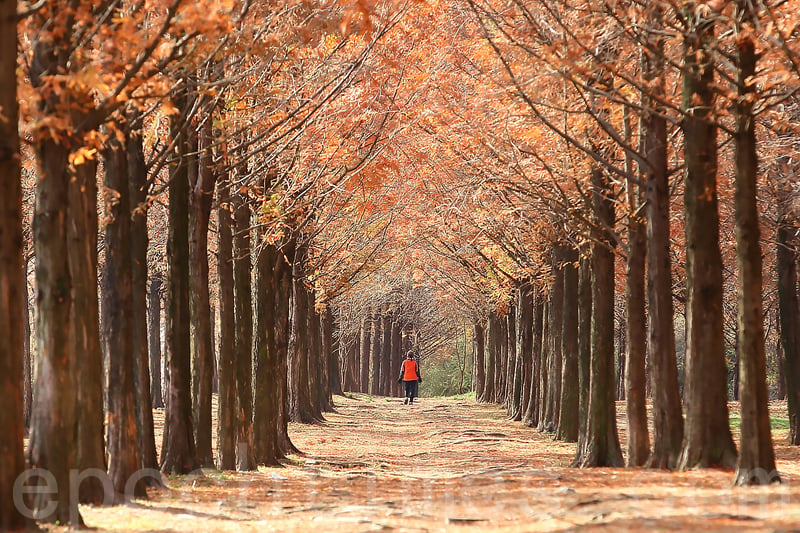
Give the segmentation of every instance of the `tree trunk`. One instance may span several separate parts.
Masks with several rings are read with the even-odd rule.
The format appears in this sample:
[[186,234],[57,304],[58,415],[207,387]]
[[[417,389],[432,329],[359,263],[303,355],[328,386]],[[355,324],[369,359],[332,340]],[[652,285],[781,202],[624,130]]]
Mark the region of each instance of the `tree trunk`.
[[221,470],[236,470],[236,378],[235,374],[236,362],[235,336],[236,332],[234,293],[232,219],[232,214],[229,207],[230,193],[230,183],[228,177],[224,175],[217,183],[217,218],[218,224],[217,245],[218,297],[220,328],[218,364],[218,384],[217,468]]
[[561,390],[559,420],[558,428],[556,437],[560,440],[568,442],[576,442],[578,437],[579,413],[578,323],[578,272],[575,264],[578,260],[578,251],[571,247],[564,250],[562,327],[561,334],[561,351],[563,360],[561,380]]
[[321,336],[321,326],[319,315],[316,311],[316,299],[313,289],[304,287],[306,297],[308,301],[307,325],[306,330],[309,337],[308,356],[309,398],[312,409],[313,416],[316,421],[323,421],[322,411],[326,408],[325,404],[326,396],[324,390],[327,371],[325,361],[322,357]]
[[476,399],[480,402],[487,402],[486,396],[485,347],[485,333],[483,325],[478,321],[473,323],[474,328],[475,356],[474,365],[476,369],[475,374],[476,375],[475,384]]
[[372,331],[371,338],[372,342],[371,349],[371,367],[370,394],[374,396],[380,395],[380,388],[381,378],[380,374],[381,348],[381,339],[382,341],[380,310],[375,308],[372,318],[371,325]]
[[391,349],[391,358],[392,362],[391,367],[391,374],[394,396],[398,397],[402,396],[401,384],[397,383],[393,376],[398,376],[402,363],[403,356],[402,351],[402,329],[400,323],[397,321],[393,321],[392,324]]
[[498,350],[500,355],[498,359],[499,363],[498,371],[497,375],[498,379],[498,395],[497,402],[505,405],[508,401],[508,374],[509,362],[508,337],[508,317],[512,312],[510,307],[505,316],[499,317],[499,335],[498,340],[499,346]]
[[[134,365],[138,438],[141,452],[142,468],[158,470],[158,460],[156,451],[152,404],[149,351],[148,347],[147,284],[148,271],[147,260],[148,237],[146,204],[147,198],[147,173],[141,136],[133,131],[135,124],[129,123],[127,135],[127,165],[131,215],[130,232],[131,275]],[[160,479],[147,478],[148,482],[154,485],[160,485]],[[129,121],[134,122],[138,119],[135,113],[129,113]],[[160,367],[159,369],[159,393],[160,397]]]
[[647,463],[651,468],[675,468],[682,444],[683,429],[675,347],[670,246],[670,219],[669,208],[670,196],[667,159],[667,125],[662,102],[665,94],[664,69],[663,11],[658,3],[653,3],[649,18],[648,38],[655,53],[643,55],[643,73],[649,82],[651,97],[645,96],[645,107],[654,110],[644,116],[644,153],[646,158],[647,272],[647,289],[649,320],[648,354],[651,366],[651,381],[653,404],[653,451]]
[[496,402],[496,397],[495,368],[496,368],[495,361],[497,357],[495,340],[498,335],[498,320],[495,312],[491,312],[487,323],[485,355],[486,365],[486,369],[483,400],[487,402]]
[[21,286],[23,288],[22,295],[23,315],[22,313],[23,326],[23,416],[26,433],[30,426],[33,400],[32,389],[32,375],[33,377],[32,367],[33,363],[32,358],[31,335],[31,315],[28,294],[28,278],[27,265],[23,263]]
[[577,301],[578,301],[578,366],[579,406],[578,443],[576,451],[576,457],[573,464],[577,465],[581,463],[586,446],[588,427],[591,362],[591,327],[592,305],[591,260],[587,249],[589,245],[584,245],[580,253]]
[[[327,304],[323,312],[322,319],[322,331],[323,351],[327,356],[329,361],[330,375],[330,391],[331,395],[342,395],[342,377],[340,359],[340,355],[343,349],[340,341],[337,341],[334,335],[335,324],[333,313],[329,304]],[[390,394],[391,381],[387,387],[387,395]],[[334,407],[332,396],[329,400],[332,408]],[[388,363],[390,366],[390,358]]]
[[371,313],[367,310],[367,315],[363,317],[360,332],[360,367],[359,376],[360,380],[359,392],[366,393],[369,391],[369,358],[371,342],[370,343]]
[[546,418],[546,427],[547,431],[555,432],[559,424],[559,418],[562,372],[562,355],[561,351],[564,293],[564,276],[562,264],[564,251],[562,245],[557,245],[553,253],[553,282],[550,295],[550,312],[548,316],[550,321],[548,345],[550,354],[548,359],[549,365],[549,391]]
[[628,251],[626,267],[625,299],[626,303],[626,325],[625,392],[628,434],[627,443],[627,466],[643,466],[649,458],[650,450],[646,403],[646,373],[647,327],[645,292],[645,269],[647,245],[647,229],[639,214],[642,202],[640,187],[631,182],[627,182],[628,216]]
[[686,335],[686,359],[684,391],[686,414],[684,444],[677,464],[680,469],[711,467],[733,467],[736,461],[736,451],[729,428],[727,404],[727,374],[723,330],[722,299],[722,264],[719,243],[719,224],[716,188],[717,160],[717,140],[715,119],[712,115],[715,95],[714,70],[708,51],[714,38],[713,21],[700,17],[688,31],[684,44],[683,108],[686,113],[683,121],[686,174],[684,201],[685,206],[687,302]]
[[[72,280],[71,301],[71,322],[70,341],[76,364],[76,377],[79,386],[76,416],[78,427],[77,454],[77,467],[82,471],[94,468],[104,471],[106,467],[106,452],[104,438],[103,388],[104,380],[103,358],[100,337],[100,323],[99,319],[97,237],[98,231],[96,162],[90,161],[76,167],[71,177],[69,186],[68,237],[69,241],[68,260]],[[98,504],[104,501],[106,495],[100,479],[96,477],[88,477],[79,487],[80,502]]]
[[27,311],[27,276],[23,276],[24,282],[20,284],[20,274],[26,271],[23,260],[22,199],[18,129],[17,81],[16,76],[17,46],[16,16],[17,2],[1,2],[0,7],[0,229],[0,330],[0,388],[3,392],[3,408],[0,412],[0,481],[0,531],[20,530],[26,527],[26,520],[15,503],[13,488],[18,477],[25,470],[23,438],[25,422],[24,417],[24,386],[20,381],[23,371],[24,322]]
[[255,282],[256,308],[253,349],[255,368],[255,385],[254,396],[253,429],[256,460],[258,464],[269,465],[278,465],[283,457],[278,448],[277,430],[279,422],[280,409],[277,395],[278,367],[275,339],[276,281],[274,277],[274,268],[279,255],[275,245],[263,245],[256,260]]
[[509,354],[509,371],[508,414],[510,419],[519,421],[522,417],[523,364],[522,356],[517,349],[517,315],[521,314],[519,293],[521,289],[517,289],[517,304],[510,309],[516,310],[508,315],[508,334],[507,338]]
[[539,404],[542,336],[543,316],[543,299],[540,291],[532,286],[530,290],[533,303],[531,362],[531,368],[529,378],[530,382],[528,394],[527,403],[523,417],[524,424],[530,427],[537,427],[539,420]]
[[[51,139],[41,139],[35,147],[41,170],[37,186],[34,220],[34,239],[36,259],[37,307],[36,347],[37,370],[29,447],[29,467],[48,470],[60,491],[54,493],[43,491],[36,494],[31,507],[37,520],[79,526],[82,522],[77,506],[77,497],[70,493],[69,469],[77,467],[76,448],[77,432],[76,405],[78,397],[77,381],[75,377],[76,364],[70,341],[71,323],[70,303],[71,279],[68,260],[67,227],[68,195],[67,148]],[[20,378],[14,373],[15,382]]]
[[148,314],[149,324],[148,326],[150,365],[152,408],[163,408],[164,404],[162,392],[162,374],[161,323],[161,313],[162,309],[161,300],[161,294],[162,280],[159,273],[150,280]]
[[383,338],[382,340],[381,371],[382,384],[381,389],[381,395],[387,396],[391,396],[392,377],[396,374],[392,366],[391,353],[392,317],[387,304],[384,308],[382,314],[382,327]]
[[757,22],[757,14],[754,7],[744,0],[736,0],[737,28],[737,71],[738,101],[736,107],[735,162],[735,226],[738,279],[737,288],[738,331],[737,336],[740,358],[741,441],[735,480],[736,485],[760,485],[781,481],[776,468],[771,432],[766,379],[766,362],[764,342],[762,284],[762,265],[757,197],[758,179],[758,163],[756,147],[754,104],[754,81],[757,58],[755,40],[753,36]]
[[273,273],[276,286],[275,297],[275,348],[277,359],[277,372],[275,384],[279,410],[279,416],[277,428],[277,447],[282,456],[299,451],[292,442],[288,434],[288,424],[290,416],[290,397],[288,379],[288,366],[290,337],[292,330],[290,319],[291,298],[293,283],[291,262],[290,258],[294,258],[296,245],[294,239],[288,239],[281,244]]
[[117,201],[109,206],[110,221],[105,229],[106,266],[103,287],[103,342],[108,364],[108,405],[109,411],[107,433],[108,459],[108,471],[115,494],[123,500],[130,496],[138,498],[146,497],[146,485],[142,479],[128,487],[129,480],[141,470],[142,460],[139,437],[137,428],[135,359],[132,280],[131,225],[127,156],[117,139],[112,135],[104,152],[105,185],[107,189],[114,192]]
[[[614,396],[614,266],[613,239],[606,229],[596,229],[596,238],[592,245],[592,292],[591,365],[587,434],[579,467],[607,466],[615,467],[624,465],[617,433]],[[613,228],[615,220],[612,185],[603,171],[596,169],[592,171],[593,207],[598,223],[605,228]]]
[[[191,392],[191,359],[189,303],[189,235],[188,222],[189,200],[189,184],[187,163],[184,157],[189,148],[182,127],[180,117],[174,117],[171,134],[176,141],[175,163],[169,184],[169,228],[167,240],[167,259],[168,265],[167,296],[166,353],[167,387],[165,422],[161,452],[161,470],[166,473],[185,474],[195,470],[199,465],[196,455],[193,426]],[[191,109],[186,94],[180,96],[176,107],[183,110]]]
[[542,302],[542,314],[540,331],[539,352],[538,394],[537,401],[537,431],[545,431],[546,427],[546,412],[550,383],[548,382],[549,370],[549,337],[550,333],[549,328],[550,323],[549,316],[551,309],[549,298],[543,291],[540,295]]
[[314,311],[309,309],[309,301],[305,284],[304,265],[306,258],[305,245],[299,244],[296,249],[293,264],[293,294],[292,298],[294,309],[292,316],[292,342],[290,371],[291,409],[291,420],[300,423],[312,424],[318,421],[313,404],[312,394],[316,394],[311,377],[311,371],[316,372],[316,368],[310,368],[311,334],[309,328],[310,320],[309,313]]
[[213,141],[212,122],[213,110],[204,104],[205,111],[199,139],[194,125],[190,125],[193,145],[201,156],[189,158],[189,181],[191,189],[189,221],[190,285],[190,303],[193,373],[193,399],[195,422],[195,433],[198,458],[202,466],[210,467],[214,465],[212,453],[212,391],[214,360],[209,281],[208,244],[208,230],[216,178],[212,160],[212,145]]
[[526,415],[534,385],[532,379],[533,349],[533,288],[530,280],[525,280],[519,290],[519,329],[518,327],[520,369],[519,416],[515,419],[527,423]]
[[783,353],[783,368],[788,408],[788,415],[790,424],[789,445],[800,445],[800,297],[798,290],[797,262],[800,257],[798,251],[796,237],[798,229],[792,216],[792,184],[789,176],[781,175],[778,179],[778,209],[776,262],[781,342]]
[[[241,193],[234,197],[235,206],[234,215],[235,231],[233,241],[234,248],[233,257],[235,331],[235,357],[237,438],[236,451],[237,470],[242,471],[256,470],[257,466],[253,441],[252,337],[253,333],[251,264],[251,214],[246,195]],[[246,169],[238,168],[240,174],[246,174]]]

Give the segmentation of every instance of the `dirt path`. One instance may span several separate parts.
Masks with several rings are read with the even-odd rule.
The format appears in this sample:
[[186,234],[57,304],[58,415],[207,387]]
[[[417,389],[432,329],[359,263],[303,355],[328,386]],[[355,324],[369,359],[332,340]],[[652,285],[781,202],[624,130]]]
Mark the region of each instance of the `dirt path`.
[[461,400],[421,399],[418,405],[404,406],[400,400],[359,396],[337,399],[338,413],[329,414],[326,425],[291,427],[292,439],[306,455],[292,458],[293,464],[283,468],[260,469],[256,474],[210,473],[201,478],[190,476],[170,479],[171,489],[154,493],[150,501],[123,507],[82,509],[86,523],[102,530],[127,531],[398,531],[547,531],[583,528],[608,531],[665,529],[680,529],[714,531],[791,529],[800,525],[800,497],[797,451],[781,445],[777,449],[785,485],[743,490],[731,487],[732,472],[718,471],[671,473],[618,469],[569,469],[575,445],[559,443],[516,422],[507,421],[502,408]]

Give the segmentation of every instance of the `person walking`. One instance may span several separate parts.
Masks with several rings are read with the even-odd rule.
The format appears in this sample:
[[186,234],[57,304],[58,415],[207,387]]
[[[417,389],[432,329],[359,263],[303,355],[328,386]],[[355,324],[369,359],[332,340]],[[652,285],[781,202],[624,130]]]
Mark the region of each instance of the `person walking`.
[[413,404],[415,398],[417,394],[417,387],[422,381],[419,364],[413,357],[413,352],[409,351],[401,366],[400,375],[398,379],[398,383],[403,383],[405,395],[404,404]]

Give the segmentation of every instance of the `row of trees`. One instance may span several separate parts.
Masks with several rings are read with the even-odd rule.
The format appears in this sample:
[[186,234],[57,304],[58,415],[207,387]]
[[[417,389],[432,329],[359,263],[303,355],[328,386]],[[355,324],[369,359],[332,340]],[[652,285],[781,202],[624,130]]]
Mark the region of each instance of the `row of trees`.
[[[595,11],[592,6],[474,2],[470,4],[507,80],[510,96],[531,119],[537,145],[523,134],[503,139],[508,147],[491,155],[512,169],[486,179],[497,183],[495,195],[511,210],[532,201],[550,224],[534,229],[539,248],[530,248],[529,213],[507,212],[474,224],[500,252],[475,258],[476,276],[486,263],[518,294],[507,326],[502,326],[504,311],[489,320],[485,362],[478,342],[477,392],[481,399],[509,401],[511,414],[578,443],[577,466],[623,464],[614,414],[614,287],[624,286],[626,313],[625,393],[628,422],[627,464],[670,468],[737,467],[737,484],[777,481],[767,409],[761,225],[768,222],[777,234],[777,255],[792,256],[774,264],[778,278],[787,279],[795,269],[796,217],[785,185],[792,166],[774,164],[775,142],[791,128],[779,111],[792,107],[796,76],[790,39],[793,26],[783,24],[795,17],[780,6],[739,2],[618,4]],[[739,449],[734,445],[728,421],[724,301],[726,279],[735,279],[737,329],[736,344],[742,424]],[[794,395],[792,332],[798,328],[789,303],[780,310],[787,394]],[[682,403],[675,354],[675,299],[684,307],[686,319],[685,384]],[[519,325],[519,357],[494,346],[516,319]],[[654,424],[651,449],[646,410],[646,358],[650,363]],[[796,278],[778,284],[780,302],[795,300],[798,288]],[[757,203],[757,193],[768,198],[779,190],[785,195],[776,201],[782,216],[769,220],[776,207]],[[720,224],[720,196],[733,223]],[[554,158],[546,138],[571,156]],[[615,270],[615,254],[622,256],[625,268]],[[724,276],[723,265],[734,268],[736,277]],[[504,217],[523,221],[500,224]],[[797,418],[790,399],[790,420]]]
[[[3,113],[16,118],[17,101],[25,102],[21,124],[37,162],[23,150],[23,176],[35,180],[34,247],[36,269],[35,379],[27,465],[50,473],[58,491],[39,491],[28,505],[37,519],[80,525],[77,502],[99,503],[146,496],[146,487],[161,485],[157,472],[186,473],[203,466],[245,470],[277,462],[294,449],[287,433],[287,421],[319,421],[339,388],[331,312],[317,303],[308,249],[316,227],[314,203],[338,187],[370,157],[375,143],[362,140],[385,125],[352,121],[338,124],[333,151],[323,156],[331,144],[315,145],[324,122],[320,110],[352,105],[345,93],[363,86],[367,59],[398,16],[368,20],[352,7],[299,2],[287,6],[230,2],[212,7],[177,2],[137,7],[113,2],[74,3],[67,6],[36,5],[17,14],[15,3],[4,2],[4,36],[15,37],[14,24],[19,17],[22,54],[4,53]],[[21,375],[23,310],[20,153],[16,140],[16,120],[2,120],[10,145],[3,152],[3,183],[12,187],[4,197],[4,267],[17,273],[5,294],[9,345],[2,358],[9,377]],[[4,387],[13,408],[3,423],[9,468],[4,468],[1,526],[15,530],[26,521],[11,491],[22,470],[22,381],[14,380]],[[164,278],[166,420],[159,456],[152,422],[151,369],[160,368],[157,324],[148,343],[147,318],[148,276],[151,281],[151,321],[160,318],[156,285]],[[212,457],[211,398],[216,365],[220,398],[216,457]],[[218,362],[215,366],[210,295],[216,294],[220,330]],[[100,476],[88,476],[75,488],[70,481],[73,470],[107,472],[110,485]],[[161,268],[149,252],[165,242],[166,260]],[[164,218],[150,216],[161,201],[168,205]],[[17,81],[17,61],[24,65],[24,79]],[[355,157],[344,148],[363,147]],[[17,51],[16,40],[4,50]]]
[[[738,466],[736,481],[743,484],[776,480],[766,404],[764,292],[763,272],[775,273],[792,439],[799,441],[797,207],[794,163],[797,11],[794,2],[620,2],[610,5],[492,0],[426,3],[378,2],[153,2],[73,2],[67,6],[3,4],[2,114],[19,120],[26,145],[20,153],[13,119],[1,120],[3,189],[0,289],[8,332],[0,361],[9,376],[23,376],[24,308],[20,174],[35,185],[33,236],[36,296],[35,367],[28,464],[51,472],[61,490],[37,495],[41,520],[80,521],[71,501],[100,502],[107,495],[99,478],[82,481],[77,499],[68,493],[70,468],[107,470],[118,498],[141,466],[181,474],[202,466],[245,469],[276,462],[292,450],[287,421],[318,422],[342,388],[389,394],[401,352],[431,353],[473,324],[478,399],[507,402],[510,415],[578,443],[577,466],[622,465],[614,411],[614,312],[617,293],[625,299],[625,397],[628,404],[628,464],[667,468]],[[166,423],[159,457],[150,412],[159,343],[147,338],[147,282],[164,279]],[[22,470],[22,383],[5,377],[4,392],[18,408],[3,413],[3,492]],[[737,450],[728,425],[724,314],[735,308],[742,437]],[[676,308],[686,314],[685,385],[681,402],[674,331]],[[14,529],[24,522],[10,497],[1,499],[0,525]],[[217,455],[212,456],[211,405],[215,365],[219,392]],[[761,266],[762,226],[775,236],[767,270]],[[653,400],[654,430],[651,440],[646,423],[647,359]],[[159,479],[144,479],[132,488],[136,497]]]

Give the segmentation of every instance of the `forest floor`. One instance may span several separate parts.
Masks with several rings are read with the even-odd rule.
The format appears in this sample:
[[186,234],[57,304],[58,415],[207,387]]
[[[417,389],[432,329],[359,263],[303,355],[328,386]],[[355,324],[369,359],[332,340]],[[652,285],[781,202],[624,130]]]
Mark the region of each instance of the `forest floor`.
[[[174,476],[168,479],[168,489],[151,492],[149,500],[111,508],[81,507],[87,526],[104,531],[334,531],[557,531],[582,528],[598,531],[695,530],[713,531],[788,530],[800,526],[800,450],[786,446],[786,403],[773,404],[778,465],[784,484],[753,488],[732,488],[733,471],[711,470],[674,473],[636,469],[570,469],[576,445],[559,442],[518,422],[508,421],[502,407],[463,399],[423,398],[409,407],[402,400],[356,395],[336,398],[337,412],[326,414],[327,422],[316,426],[292,424],[289,433],[303,455],[292,456],[285,467],[262,468],[252,473],[223,473],[208,469],[203,476]],[[618,404],[619,426],[624,430],[623,403]],[[164,414],[156,411],[159,426]]]

